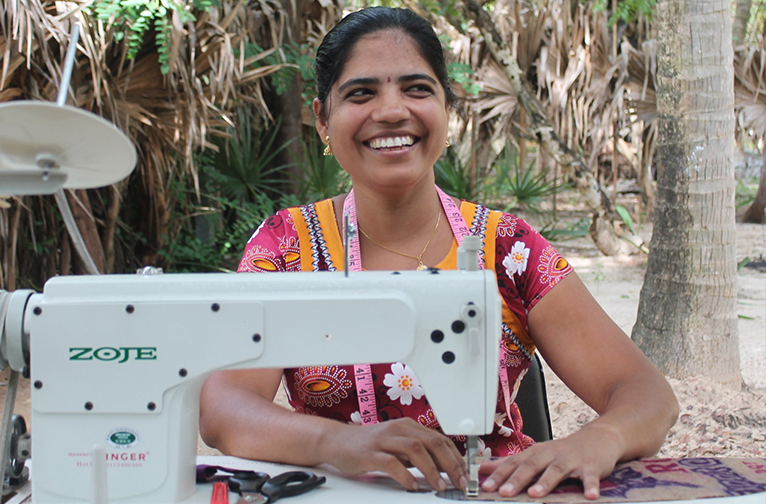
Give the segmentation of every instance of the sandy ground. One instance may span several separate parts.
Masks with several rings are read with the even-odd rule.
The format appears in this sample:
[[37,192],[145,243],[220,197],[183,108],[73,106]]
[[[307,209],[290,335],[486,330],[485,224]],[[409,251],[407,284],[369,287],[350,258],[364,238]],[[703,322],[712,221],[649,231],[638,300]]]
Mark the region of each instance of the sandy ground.
[[[670,381],[681,403],[681,415],[659,455],[674,457],[705,455],[738,456],[766,456],[766,272],[744,267],[739,273],[739,331],[742,373],[744,384],[742,390],[734,391],[720,387],[703,378]],[[560,242],[557,246],[571,262],[590,290],[611,317],[629,334],[635,321],[640,291],[646,266],[646,256],[616,257],[602,257],[588,239]],[[595,413],[572,393],[549,370],[546,374],[549,402],[555,438],[572,432],[595,417]],[[738,260],[748,257],[753,260],[766,260],[766,226],[738,224]],[[30,419],[29,381],[22,378],[14,411]],[[8,371],[0,372],[0,399],[4,398]],[[199,441],[200,454],[217,454]]]

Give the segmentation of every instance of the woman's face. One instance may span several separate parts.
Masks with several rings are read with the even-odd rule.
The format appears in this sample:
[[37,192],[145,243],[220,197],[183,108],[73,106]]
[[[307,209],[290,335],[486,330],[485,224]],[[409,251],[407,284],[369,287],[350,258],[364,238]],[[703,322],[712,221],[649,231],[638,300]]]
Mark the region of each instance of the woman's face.
[[332,149],[340,164],[351,175],[355,188],[364,185],[377,190],[406,189],[418,183],[433,183],[433,166],[443,151],[447,135],[448,111],[444,91],[430,65],[421,55],[414,41],[406,34],[397,30],[386,30],[372,33],[360,39],[352,50],[340,76],[333,85],[327,99],[326,115],[319,117],[320,103],[315,99],[314,110],[317,115],[317,130],[323,140],[329,135]]

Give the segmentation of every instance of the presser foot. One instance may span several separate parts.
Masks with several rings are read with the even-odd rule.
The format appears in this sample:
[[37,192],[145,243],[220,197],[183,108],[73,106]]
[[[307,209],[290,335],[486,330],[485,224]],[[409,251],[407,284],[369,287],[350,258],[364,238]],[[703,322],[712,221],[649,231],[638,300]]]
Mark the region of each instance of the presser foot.
[[466,485],[465,494],[467,498],[476,498],[479,494],[479,466],[476,460],[478,455],[478,436],[467,436],[466,451],[469,478]]

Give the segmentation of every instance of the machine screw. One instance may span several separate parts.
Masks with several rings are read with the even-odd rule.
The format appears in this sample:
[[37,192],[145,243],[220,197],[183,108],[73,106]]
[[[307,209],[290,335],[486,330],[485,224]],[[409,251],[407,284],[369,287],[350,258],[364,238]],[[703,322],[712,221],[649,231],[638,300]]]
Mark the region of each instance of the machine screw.
[[84,406],[86,410],[88,410],[89,411],[93,409],[93,404],[90,402],[86,402]]
[[454,362],[455,360],[455,356],[453,352],[447,351],[442,355],[442,359],[446,364],[450,364]]
[[220,305],[217,303],[213,303],[211,306],[212,311],[214,312],[218,312],[220,309]]
[[40,315],[42,312],[42,308],[38,306],[36,306],[35,308],[34,306],[33,313],[36,315]]
[[438,343],[442,342],[444,338],[444,333],[440,330],[436,329],[438,330],[434,330],[431,334],[431,338],[433,342]]
[[182,377],[186,377],[188,373],[186,369],[185,368],[181,368],[179,371],[179,375]]
[[461,320],[457,320],[453,322],[451,327],[453,332],[458,333],[462,333],[465,329],[465,323]]
[[134,306],[129,304],[129,305],[126,306],[126,312],[130,314],[131,314],[135,311],[135,307]]
[[37,389],[41,389],[43,387],[43,383],[40,381],[38,380],[34,382],[34,387]]
[[258,343],[261,341],[262,337],[260,334],[257,333],[253,335],[252,340],[257,343]]
[[153,402],[149,402],[147,406],[148,410],[153,411],[156,409],[156,404]]

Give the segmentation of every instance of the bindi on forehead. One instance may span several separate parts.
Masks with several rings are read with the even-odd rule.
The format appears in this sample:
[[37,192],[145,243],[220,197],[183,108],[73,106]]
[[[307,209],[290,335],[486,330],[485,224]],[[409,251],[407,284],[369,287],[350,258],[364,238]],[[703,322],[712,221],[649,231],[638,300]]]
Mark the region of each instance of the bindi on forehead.
[[391,78],[389,75],[387,78],[387,82],[389,83],[391,82]]

